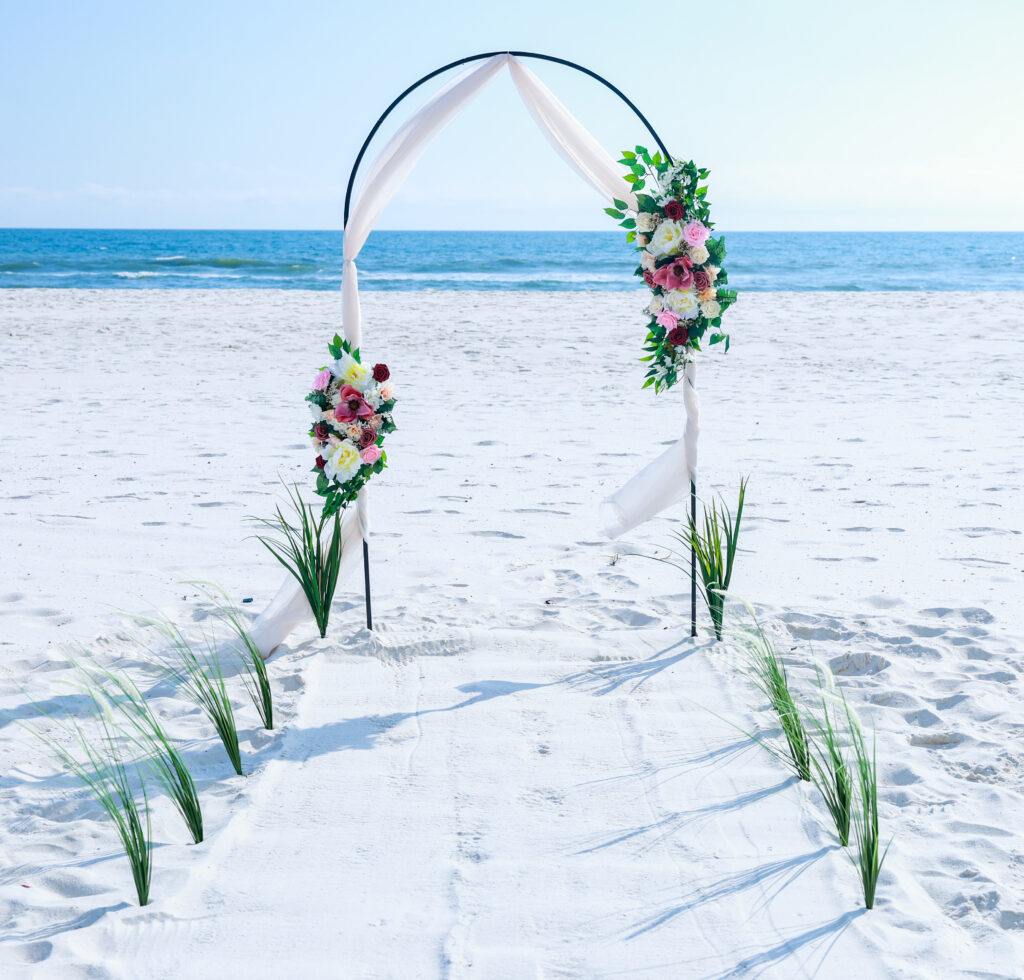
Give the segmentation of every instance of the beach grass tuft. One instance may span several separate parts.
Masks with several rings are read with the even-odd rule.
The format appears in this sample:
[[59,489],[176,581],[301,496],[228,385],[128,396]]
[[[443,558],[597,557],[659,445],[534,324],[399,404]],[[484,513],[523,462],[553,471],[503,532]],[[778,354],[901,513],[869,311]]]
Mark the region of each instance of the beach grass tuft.
[[269,679],[267,665],[252,635],[246,628],[237,611],[229,606],[218,604],[218,610],[222,619],[231,627],[241,644],[240,659],[244,673],[243,680],[249,695],[265,729],[270,730],[274,729],[273,697]]
[[882,849],[880,842],[878,813],[877,768],[874,737],[869,754],[863,731],[852,710],[847,707],[847,716],[856,765],[855,774],[858,793],[857,805],[853,809],[853,825],[856,848],[855,862],[860,874],[866,909],[873,909],[875,902],[877,884],[884,861],[892,841]]
[[146,754],[145,763],[178,810],[195,843],[199,843],[205,838],[202,810],[194,780],[180,752],[170,739],[152,708],[130,678],[104,669],[100,674],[100,682],[104,699],[123,716],[131,729],[128,736],[134,744]]
[[688,529],[686,535],[677,533],[677,539],[694,550],[701,577],[702,592],[711,617],[716,639],[721,640],[724,618],[726,597],[732,577],[742,518],[747,481],[744,477],[740,483],[738,502],[735,519],[723,499],[720,512],[718,503],[713,500],[710,511],[704,505],[702,527],[695,524],[692,517],[688,517]]
[[[128,858],[139,904],[144,907],[149,901],[152,873],[152,840],[150,812],[144,782],[136,769],[142,801],[141,809],[136,797],[134,785],[116,742],[107,714],[96,693],[91,692],[92,698],[100,728],[100,738],[91,738],[74,719],[63,726],[65,738],[59,741],[47,733],[32,729],[33,733],[45,743],[58,761],[83,783],[114,824]],[[67,747],[65,740],[77,745],[78,753]]]
[[823,691],[821,705],[821,717],[813,720],[815,732],[812,743],[813,782],[820,792],[834,823],[840,843],[844,847],[849,845],[851,814],[854,792],[854,783],[845,748],[834,725],[829,711],[828,698]]
[[149,620],[169,640],[178,661],[168,666],[168,673],[189,699],[204,711],[213,725],[237,774],[242,775],[241,753],[233,709],[218,654],[209,637],[204,637],[205,650],[198,652],[192,642],[175,624],[165,620]]
[[801,780],[810,781],[812,777],[812,753],[803,715],[791,692],[785,666],[763,628],[755,622],[755,629],[747,634],[749,666],[756,684],[768,700],[779,720],[787,746],[786,762]]
[[[280,506],[276,507],[274,517],[270,519],[258,518],[252,520],[274,532],[274,536],[256,535],[257,538],[298,582],[308,601],[322,638],[326,636],[331,606],[337,583],[342,553],[341,513],[327,514],[323,509],[319,513],[302,499],[298,486],[287,489],[291,507],[297,520],[294,524],[287,519]],[[330,532],[325,536],[325,529],[330,522]]]

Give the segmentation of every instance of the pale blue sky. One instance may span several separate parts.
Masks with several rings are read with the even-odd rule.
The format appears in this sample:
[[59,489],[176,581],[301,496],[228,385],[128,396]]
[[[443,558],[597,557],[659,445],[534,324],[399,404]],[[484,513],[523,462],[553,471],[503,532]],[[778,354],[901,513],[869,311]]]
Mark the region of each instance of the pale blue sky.
[[[712,199],[719,226],[731,229],[1024,229],[1024,1],[864,0],[661,2],[522,0],[516,3],[292,0],[185,0],[173,4],[0,0],[0,227],[340,228],[343,190],[356,150],[376,117],[405,86],[444,62],[485,50],[521,47],[578,61],[610,79],[638,103],[673,151],[712,169]],[[392,228],[608,228],[598,197],[565,166],[536,131],[506,75],[500,76],[434,144],[378,226]],[[611,151],[645,140],[641,125],[600,84],[561,67],[535,63],[530,66]]]

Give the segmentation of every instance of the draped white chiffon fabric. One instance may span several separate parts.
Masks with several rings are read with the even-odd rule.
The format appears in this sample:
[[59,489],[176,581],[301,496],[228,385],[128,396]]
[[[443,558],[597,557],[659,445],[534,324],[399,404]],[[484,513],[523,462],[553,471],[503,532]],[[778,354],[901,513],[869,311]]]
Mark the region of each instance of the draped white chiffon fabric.
[[[368,168],[345,227],[343,245],[342,310],[344,337],[355,347],[361,346],[362,330],[356,259],[379,217],[436,135],[507,65],[515,85],[530,114],[562,158],[609,202],[617,198],[635,211],[636,199],[612,157],[528,68],[510,54],[499,54],[465,71],[441,88],[398,130]],[[699,409],[692,363],[685,370],[684,399],[687,415],[684,437],[602,504],[607,535],[614,537],[636,526],[679,498],[687,490],[690,476],[695,475]],[[267,657],[297,625],[312,614],[296,580],[290,575],[266,609],[258,616],[251,630],[262,654]],[[360,544],[369,537],[369,514],[366,490],[362,491],[354,509],[345,514],[343,525],[344,552],[339,582],[357,566],[362,550]]]
[[699,427],[699,399],[696,388],[696,366],[691,360],[684,369],[683,390],[686,413],[686,423],[683,436],[637,474],[620,490],[606,498],[601,507],[603,530],[608,537],[615,538],[634,528],[684,496],[689,489],[689,480],[696,480]]

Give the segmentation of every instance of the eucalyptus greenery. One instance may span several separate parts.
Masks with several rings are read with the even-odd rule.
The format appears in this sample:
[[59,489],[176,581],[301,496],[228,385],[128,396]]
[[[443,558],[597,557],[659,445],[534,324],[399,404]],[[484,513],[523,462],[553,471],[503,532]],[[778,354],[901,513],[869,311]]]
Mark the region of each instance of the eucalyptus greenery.
[[278,506],[273,519],[253,518],[256,522],[276,533],[273,537],[257,535],[258,539],[298,582],[308,601],[322,638],[326,636],[331,606],[337,583],[342,555],[342,531],[340,514],[336,511],[332,513],[325,507],[319,513],[302,499],[297,485],[287,490],[296,521],[293,525]]

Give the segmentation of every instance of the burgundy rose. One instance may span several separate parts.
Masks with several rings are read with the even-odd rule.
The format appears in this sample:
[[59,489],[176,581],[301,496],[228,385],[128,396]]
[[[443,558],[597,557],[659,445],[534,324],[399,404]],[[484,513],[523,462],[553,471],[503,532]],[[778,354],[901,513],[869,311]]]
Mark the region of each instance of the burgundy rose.
[[656,284],[654,280],[653,272],[650,270],[643,270],[643,278],[645,282],[649,287],[654,288]]
[[367,427],[362,430],[360,437],[360,448],[365,448],[376,443],[377,433],[372,427]]
[[323,470],[327,461],[319,454],[316,459],[315,464],[318,469]]
[[669,220],[676,221],[681,220],[684,216],[684,209],[682,204],[677,200],[669,200],[664,206],[664,211],[666,216]]
[[668,332],[668,342],[674,346],[680,346],[685,345],[688,339],[688,331],[686,327],[678,325]]
[[327,422],[317,422],[314,427],[314,436],[322,442],[326,442],[329,436],[330,432]]
[[697,292],[702,292],[711,286],[711,280],[710,276],[706,270],[702,268],[693,270],[694,283],[694,287]]
[[379,363],[373,366],[373,377],[376,382],[380,383],[389,379],[390,373],[388,366],[382,363]]

